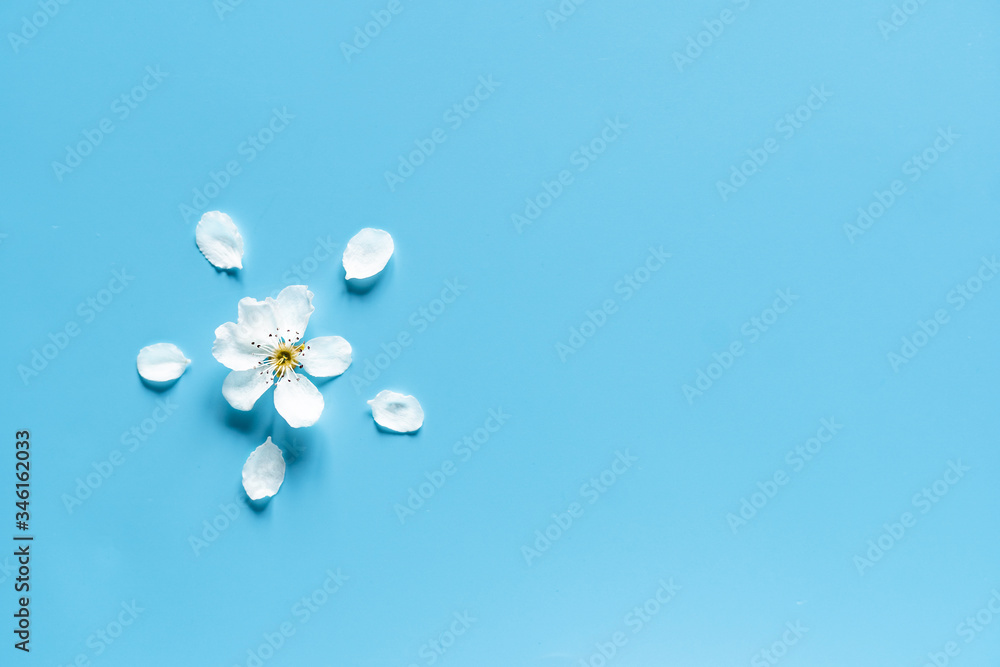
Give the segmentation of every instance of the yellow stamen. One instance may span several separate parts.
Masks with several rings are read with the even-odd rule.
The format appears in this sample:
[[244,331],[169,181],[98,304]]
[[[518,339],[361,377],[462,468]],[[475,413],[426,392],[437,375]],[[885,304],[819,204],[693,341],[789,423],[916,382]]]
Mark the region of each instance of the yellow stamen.
[[274,374],[275,379],[279,380],[287,373],[301,366],[298,360],[299,355],[305,347],[304,344],[293,345],[282,340],[278,345],[273,348],[270,355],[265,359],[264,364],[270,368]]

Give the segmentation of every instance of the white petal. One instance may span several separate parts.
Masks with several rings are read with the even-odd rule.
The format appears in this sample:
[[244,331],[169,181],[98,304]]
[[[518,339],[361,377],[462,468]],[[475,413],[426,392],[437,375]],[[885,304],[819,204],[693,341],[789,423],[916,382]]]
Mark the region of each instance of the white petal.
[[257,500],[275,495],[282,484],[285,473],[285,462],[281,451],[268,436],[265,443],[256,448],[250,455],[244,465],[242,471],[243,486],[249,498]]
[[222,390],[224,396],[233,408],[244,411],[250,411],[256,402],[272,383],[272,375],[264,369],[255,369],[246,370],[235,370],[229,373],[224,382]]
[[274,300],[269,298],[259,301],[250,297],[245,297],[238,302],[238,335],[242,338],[253,342],[254,346],[271,335],[273,344],[273,337],[277,334],[278,326],[277,315]]
[[388,390],[383,390],[373,399],[367,402],[372,406],[373,417],[378,425],[390,430],[403,433],[415,431],[423,425],[424,413],[419,403],[415,397]]
[[331,377],[341,375],[350,366],[352,359],[352,348],[348,341],[339,336],[328,336],[314,338],[307,342],[303,351],[299,354],[298,358],[306,372],[315,377]]
[[314,309],[312,304],[313,294],[305,285],[293,285],[283,289],[274,301],[276,324],[281,336],[290,341],[298,341],[304,333]]
[[199,248],[208,261],[220,269],[242,268],[243,240],[239,231],[228,214],[217,211],[211,211],[205,213],[201,218],[196,228],[196,241]]
[[356,234],[348,243],[343,255],[343,262],[347,279],[361,279],[373,276],[383,270],[392,255],[394,248],[392,237],[385,231],[366,227]]
[[276,409],[289,425],[295,428],[312,426],[320,417],[324,408],[324,400],[322,395],[309,379],[294,372],[286,374],[281,380],[276,383],[274,401]]
[[260,344],[253,340],[253,345],[239,325],[231,322],[227,322],[216,329],[215,333],[216,337],[212,350],[213,355],[220,363],[233,370],[247,370],[255,367],[266,357],[266,353],[256,346]]
[[141,349],[137,357],[137,368],[140,375],[147,380],[157,382],[163,382],[175,380],[183,374],[187,366],[191,363],[177,346],[169,343],[158,343]]

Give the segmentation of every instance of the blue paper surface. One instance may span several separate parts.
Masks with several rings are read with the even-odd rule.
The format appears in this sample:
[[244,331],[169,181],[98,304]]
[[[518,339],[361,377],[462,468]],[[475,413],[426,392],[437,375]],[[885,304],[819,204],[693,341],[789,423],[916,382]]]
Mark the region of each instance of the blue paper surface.
[[[537,1],[320,3],[208,0],[155,3],[14,0],[2,8],[0,273],[5,295],[0,486],[0,664],[125,666],[698,665],[990,665],[1000,658],[998,535],[998,192],[998,6],[990,2]],[[236,319],[239,298],[271,296],[290,283],[309,285],[316,308],[306,336],[343,335],[354,346],[354,365],[341,377],[319,384],[327,408],[314,428],[289,429],[266,394],[248,414],[230,409],[220,392],[227,370],[211,356],[215,327]],[[370,291],[347,288],[340,254],[363,226],[389,230],[397,252]],[[245,238],[244,270],[219,273],[197,251],[194,225],[208,209],[229,213]],[[246,457],[270,435],[289,462],[282,489],[264,508],[247,506],[239,475]],[[383,388],[417,396],[427,414],[415,435],[381,433],[365,403]],[[176,343],[193,362],[173,387],[145,387],[134,367],[139,348],[158,342]],[[15,535],[30,535],[30,654],[16,649]],[[30,528],[15,528],[16,431],[30,431]]]

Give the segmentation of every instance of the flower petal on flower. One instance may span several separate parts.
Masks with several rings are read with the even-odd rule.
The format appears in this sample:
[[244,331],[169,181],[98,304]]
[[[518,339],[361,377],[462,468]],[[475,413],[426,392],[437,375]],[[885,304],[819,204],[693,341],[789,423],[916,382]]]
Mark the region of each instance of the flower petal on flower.
[[348,242],[343,255],[343,265],[345,269],[347,279],[364,279],[375,275],[383,270],[394,251],[394,244],[391,235],[385,231],[366,227],[359,232]]
[[254,368],[267,356],[265,352],[258,348],[259,343],[249,340],[239,325],[231,322],[227,322],[216,329],[215,333],[216,337],[212,350],[213,356],[221,363],[232,370],[246,370]]
[[305,285],[294,285],[284,288],[273,302],[275,311],[276,325],[284,339],[294,342],[299,340],[305,331],[314,308],[312,304],[313,294]]
[[388,390],[383,390],[378,393],[375,398],[367,402],[371,406],[374,419],[383,428],[402,433],[412,432],[421,428],[424,418],[424,411],[415,397]]
[[246,370],[235,370],[229,373],[223,384],[222,393],[231,406],[238,410],[247,411],[251,410],[258,399],[273,383],[271,374],[265,369],[255,369]]
[[274,401],[276,409],[289,425],[295,428],[312,426],[320,417],[324,408],[324,400],[322,395],[312,382],[307,378],[294,372],[285,375],[281,380],[276,383]]
[[253,500],[257,500],[275,495],[279,490],[285,475],[285,462],[281,451],[268,436],[266,441],[252,452],[245,463],[242,470],[243,486],[249,498]]
[[245,297],[238,302],[238,313],[237,334],[239,338],[252,342],[254,346],[261,343],[270,336],[272,340],[266,341],[269,345],[274,343],[274,337],[277,336],[278,326],[277,315],[274,300],[269,298],[262,301],[258,301],[250,297]]
[[314,377],[329,377],[338,376],[345,372],[352,362],[352,348],[348,341],[339,336],[327,336],[314,338],[307,342],[298,357],[305,371]]
[[168,343],[157,343],[141,349],[137,357],[137,370],[144,379],[155,382],[165,382],[174,380],[180,377],[191,362],[176,345]]
[[243,242],[241,234],[229,215],[218,211],[211,211],[205,213],[201,218],[196,228],[196,241],[199,249],[210,263],[221,269],[242,268]]

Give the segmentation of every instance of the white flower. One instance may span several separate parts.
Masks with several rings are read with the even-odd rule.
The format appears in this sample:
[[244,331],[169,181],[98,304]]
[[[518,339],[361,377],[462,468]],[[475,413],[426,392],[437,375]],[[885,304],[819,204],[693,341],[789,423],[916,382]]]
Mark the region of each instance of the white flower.
[[314,308],[312,304],[313,293],[301,284],[284,288],[275,299],[268,297],[263,302],[247,297],[238,303],[238,323],[227,322],[216,329],[213,356],[232,371],[223,383],[223,395],[234,408],[245,411],[251,410],[258,398],[274,383],[275,387],[274,402],[277,410],[291,427],[309,427],[319,419],[324,407],[323,396],[310,380],[296,371],[301,369],[316,377],[330,377],[342,374],[351,364],[351,345],[339,336],[319,337],[300,343]]

